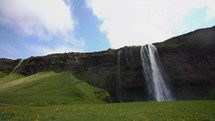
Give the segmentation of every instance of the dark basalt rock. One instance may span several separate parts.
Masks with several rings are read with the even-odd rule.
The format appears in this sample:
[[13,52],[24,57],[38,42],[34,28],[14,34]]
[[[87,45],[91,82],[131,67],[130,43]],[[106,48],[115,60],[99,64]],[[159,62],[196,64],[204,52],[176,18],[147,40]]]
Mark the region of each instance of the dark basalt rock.
[[[171,87],[172,92],[175,98],[180,100],[189,99],[215,99],[215,31],[215,27],[198,30],[187,34],[172,38],[163,42],[154,44],[157,48],[164,68],[169,76],[168,82]],[[42,71],[54,71],[58,72],[65,71],[71,71],[79,78],[93,85],[107,90],[111,95],[113,101],[117,102],[118,100],[117,93],[119,77],[118,69],[117,56],[119,49],[115,50],[110,49],[105,51],[90,53],[75,53],[53,54],[45,56],[36,57],[32,57],[25,59],[16,72],[26,75],[30,75]],[[121,84],[122,101],[140,101],[147,100],[148,98],[146,87],[140,56],[140,46],[133,46],[131,47],[126,47],[120,48],[122,54],[120,58],[121,76],[122,83]],[[0,70],[9,73],[18,64],[20,60],[0,59]]]
[[12,59],[0,58],[0,72],[4,72],[9,74],[19,62],[21,59],[13,60]]
[[172,89],[175,95],[176,99],[215,99],[215,42],[215,27],[212,28],[197,30],[193,32],[166,40],[165,42],[154,44],[157,46],[163,65],[169,76],[169,81],[172,86]]

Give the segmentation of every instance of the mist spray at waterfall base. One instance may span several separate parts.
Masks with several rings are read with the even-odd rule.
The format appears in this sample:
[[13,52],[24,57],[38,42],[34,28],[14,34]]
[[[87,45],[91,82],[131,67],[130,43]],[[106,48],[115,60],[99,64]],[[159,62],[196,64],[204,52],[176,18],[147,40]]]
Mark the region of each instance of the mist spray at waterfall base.
[[143,70],[143,72],[148,88],[149,95],[152,97],[152,100],[157,101],[169,101],[173,100],[171,93],[166,84],[165,79],[166,76],[161,64],[158,54],[157,49],[154,45],[150,44],[144,46],[142,46],[140,52],[142,64]]

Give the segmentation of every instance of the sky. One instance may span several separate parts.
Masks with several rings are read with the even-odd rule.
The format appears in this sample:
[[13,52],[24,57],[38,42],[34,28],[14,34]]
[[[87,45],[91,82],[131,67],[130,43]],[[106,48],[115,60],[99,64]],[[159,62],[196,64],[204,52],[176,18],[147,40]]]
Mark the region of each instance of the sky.
[[0,58],[9,58],[13,59],[22,58],[27,58],[31,56],[40,56],[54,53],[77,52],[90,52],[106,50],[110,48],[116,49],[125,46],[141,45],[164,41],[172,37],[180,35],[197,29],[211,27],[215,25],[215,5],[213,0],[0,0]]

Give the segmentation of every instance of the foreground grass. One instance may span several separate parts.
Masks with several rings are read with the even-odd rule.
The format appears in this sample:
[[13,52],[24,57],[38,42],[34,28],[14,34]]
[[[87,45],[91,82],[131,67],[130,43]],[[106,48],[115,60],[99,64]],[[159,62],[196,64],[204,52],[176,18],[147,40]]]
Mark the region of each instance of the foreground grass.
[[37,106],[6,106],[0,107],[0,120],[27,121],[45,121],[49,120],[54,121],[97,121],[140,121],[159,121],[163,120],[165,121],[169,120],[188,121],[211,121],[215,120],[215,101],[176,101],[172,102],[144,102],[132,103],[110,104],[100,104],[64,105]]

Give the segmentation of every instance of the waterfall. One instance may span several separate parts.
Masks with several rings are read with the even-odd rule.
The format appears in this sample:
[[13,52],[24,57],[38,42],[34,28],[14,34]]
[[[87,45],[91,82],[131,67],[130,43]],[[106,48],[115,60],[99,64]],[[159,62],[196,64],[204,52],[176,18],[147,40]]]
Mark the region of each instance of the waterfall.
[[150,95],[151,97],[152,95],[153,100],[158,101],[169,101],[173,99],[170,91],[167,86],[165,82],[165,73],[162,67],[158,54],[157,49],[154,45],[150,44],[148,44],[146,45],[141,47],[140,53],[141,57],[142,64],[144,76],[148,87],[148,91]]
[[10,74],[14,73],[16,69],[20,66],[24,59],[21,59],[20,61],[15,67],[11,73],[10,71]]
[[119,102],[122,102],[122,88],[121,75],[121,58],[122,50],[119,50],[117,56],[117,67],[118,65],[117,69],[118,73],[118,78],[117,91],[117,95]]

